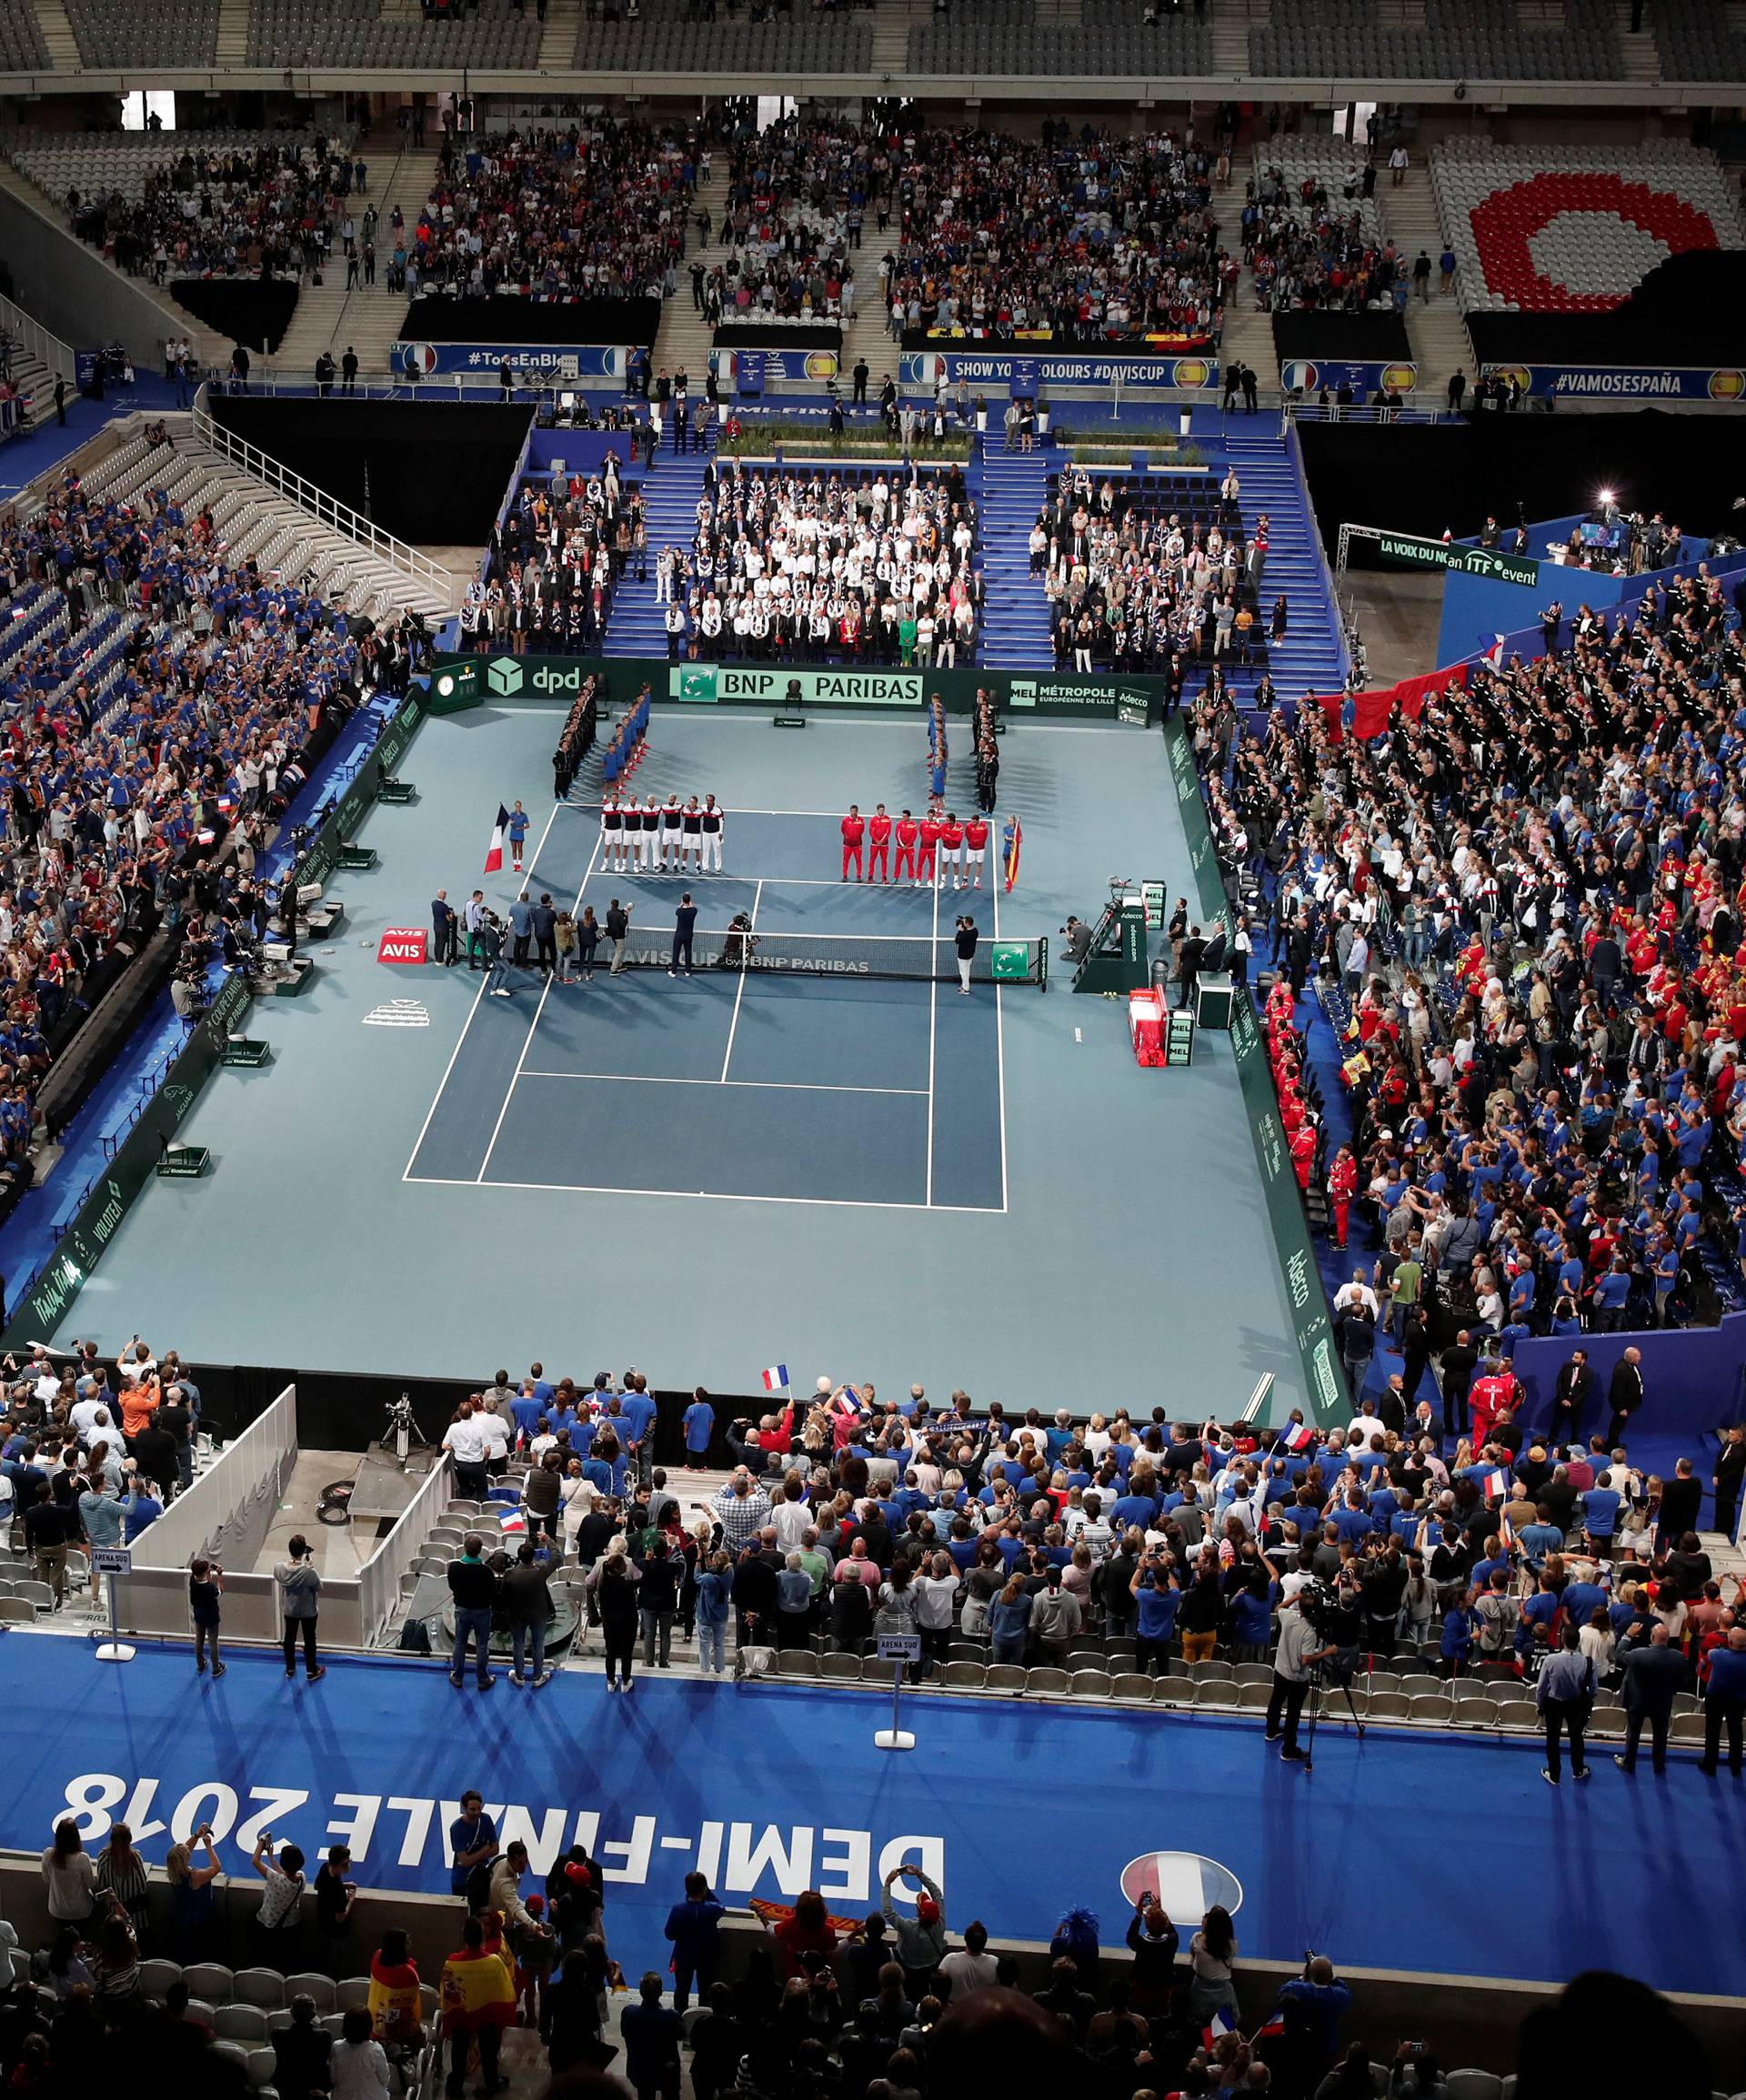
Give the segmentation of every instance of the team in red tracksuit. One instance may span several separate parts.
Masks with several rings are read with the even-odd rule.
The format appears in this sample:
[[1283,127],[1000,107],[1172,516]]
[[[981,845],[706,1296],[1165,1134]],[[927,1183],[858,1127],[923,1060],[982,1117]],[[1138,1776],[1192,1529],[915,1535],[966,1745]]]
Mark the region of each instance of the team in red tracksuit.
[[903,880],[907,869],[913,885],[916,878],[915,861],[918,826],[907,808],[901,813],[896,826],[897,850],[895,878],[899,883]]
[[851,859],[858,879],[862,875],[862,844],[866,829],[865,820],[859,817],[858,806],[852,805],[841,826],[843,846],[841,879],[848,880]]
[[990,828],[983,816],[976,815],[966,821],[964,829],[965,858],[973,888],[980,888]]
[[869,881],[877,878],[882,881],[889,881],[888,858],[892,822],[883,805],[879,804],[869,824],[868,833],[868,876]]
[[1350,1147],[1341,1147],[1327,1172],[1327,1191],[1331,1206],[1334,1226],[1334,1245],[1340,1249],[1347,1248],[1350,1207],[1357,1188],[1358,1173],[1356,1161]]
[[916,886],[932,885],[936,875],[936,859],[943,827],[938,814],[931,808],[921,821],[919,832],[919,849],[917,860]]

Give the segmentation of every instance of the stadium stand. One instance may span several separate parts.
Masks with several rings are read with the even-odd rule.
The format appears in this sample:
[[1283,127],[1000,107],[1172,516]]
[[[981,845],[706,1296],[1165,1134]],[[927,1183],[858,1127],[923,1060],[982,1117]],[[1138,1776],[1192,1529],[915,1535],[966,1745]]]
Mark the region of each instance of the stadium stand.
[[253,0],[249,16],[246,61],[256,65],[324,64],[417,72],[464,67],[504,69],[532,68],[538,60],[541,24],[508,0],[477,0],[473,8],[438,14],[388,10],[382,0]]
[[1432,156],[1432,180],[1445,229],[1458,260],[1458,289],[1464,309],[1600,314],[1621,304],[1639,282],[1671,254],[1743,246],[1739,213],[1713,155],[1670,143],[1637,148],[1505,147],[1486,140],[1446,141]]
[[1611,8],[1570,7],[1559,30],[1525,29],[1513,0],[1426,0],[1424,28],[1385,27],[1378,0],[1312,0],[1310,5],[1277,5],[1271,20],[1249,31],[1249,62],[1255,73],[1269,75],[1338,75],[1371,79],[1602,80],[1619,78],[1624,66]]
[[579,24],[574,55],[576,65],[586,70],[646,70],[717,75],[748,75],[768,70],[865,74],[871,66],[871,33],[859,15],[844,9],[794,11],[780,19],[747,20],[720,12],[714,21],[700,21],[687,0],[644,0],[637,21],[585,19]]
[[95,67],[171,67],[208,65],[216,57],[220,0],[168,0],[143,8],[129,0],[65,0],[65,11],[85,65]]
[[0,69],[20,72],[47,70],[51,64],[50,55],[43,40],[34,8],[19,5],[0,6]]
[[1703,5],[1701,0],[1661,0],[1650,17],[1662,78],[1673,82],[1739,82],[1746,79],[1746,42],[1730,14]]
[[1259,216],[1252,243],[1245,214],[1244,247],[1252,258],[1256,306],[1284,310],[1295,306],[1364,307],[1370,300],[1387,298],[1398,264],[1390,259],[1386,276],[1379,269],[1387,240],[1376,199],[1364,194],[1360,165],[1362,156],[1329,141],[1273,139],[1256,148],[1255,189]]
[[1081,18],[1069,22],[1039,19],[1032,0],[960,0],[948,11],[910,29],[908,55],[914,72],[978,75],[1001,73],[1070,76],[1094,74],[1192,75],[1211,72],[1211,31],[1200,16],[1175,9],[1149,25],[1129,0],[1086,0]]

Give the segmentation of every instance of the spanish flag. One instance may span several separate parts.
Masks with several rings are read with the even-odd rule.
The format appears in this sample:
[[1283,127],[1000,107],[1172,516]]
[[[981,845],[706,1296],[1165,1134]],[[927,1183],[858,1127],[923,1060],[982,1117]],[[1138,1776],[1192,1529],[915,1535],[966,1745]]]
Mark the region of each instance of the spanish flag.
[[496,1954],[462,1947],[448,1957],[442,1969],[439,1990],[443,2032],[446,2035],[458,2031],[467,2032],[489,2025],[507,2026],[514,2024],[517,2000],[513,1982],[503,1959]]
[[1015,817],[1008,821],[1003,829],[1002,845],[1005,891],[1009,894],[1015,886],[1018,871],[1022,841],[1022,829],[1019,820]]

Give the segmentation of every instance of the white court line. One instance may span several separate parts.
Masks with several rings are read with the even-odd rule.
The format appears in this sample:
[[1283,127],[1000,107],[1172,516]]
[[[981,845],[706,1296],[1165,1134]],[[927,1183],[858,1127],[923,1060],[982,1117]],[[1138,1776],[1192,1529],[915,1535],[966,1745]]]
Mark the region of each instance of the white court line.
[[770,1082],[636,1074],[613,1074],[591,1072],[526,1070],[521,1077],[566,1080],[600,1080],[631,1084],[657,1084],[788,1091],[792,1090],[827,1091],[925,1099],[923,1090],[810,1082]]
[[[489,974],[487,970],[475,995],[473,1002],[449,1058],[403,1173],[403,1181],[410,1179],[412,1165],[427,1132],[459,1055],[461,1048],[479,1006]],[[546,843],[557,808],[557,803],[548,818],[534,857],[536,862]]]
[[[749,971],[749,954],[742,942],[741,958],[735,1000],[721,1073],[721,1083],[728,1084],[728,1076],[747,977]],[[760,900],[763,883],[759,879],[756,888],[748,930],[755,930],[757,915]]]
[[[809,1207],[905,1210],[926,1208],[948,1213],[988,1218],[1003,1214],[993,1207],[983,1207],[731,1193],[723,1191],[636,1189],[617,1186],[498,1181],[484,1184],[487,1188],[563,1193],[597,1193],[617,1196],[677,1198],[681,1200],[795,1205]],[[407,1177],[421,1184],[476,1189],[481,1185],[475,1180],[447,1177]]]
[[627,875],[623,879],[664,880],[688,884],[700,880],[705,883],[757,880],[762,885],[780,888],[796,887],[822,887],[842,890],[848,895],[889,892],[908,895],[909,890],[891,882],[855,884],[846,883],[840,879],[765,878],[758,879],[737,875],[720,874],[699,877],[688,874],[683,876],[650,870],[641,875]]
[[[483,1181],[517,1087],[522,1075],[526,1058],[534,1040],[556,973],[547,971],[537,1006],[489,1140],[477,1181]],[[578,907],[594,869],[594,862],[600,848],[600,835],[597,833],[596,841],[572,912]]]
[[[929,967],[929,1020],[926,1191],[926,1207],[932,1207],[935,1101],[934,1097],[936,1065],[938,983],[933,970],[934,949],[930,948]],[[932,889],[932,939],[937,948],[938,921],[939,878],[938,861],[936,857]]]
[[458,1058],[462,1046],[483,997],[487,972],[475,994],[473,1002],[444,1070],[402,1176],[403,1182],[412,1180],[412,1167],[430,1126]]
[[[841,810],[826,811],[787,809],[758,809],[736,807],[724,809],[724,815],[817,818],[840,820],[845,812]],[[573,801],[570,806],[578,809],[597,810],[604,805],[597,801]],[[731,875],[731,871],[723,870],[724,874]]]
[[[1002,1211],[1006,1210],[1008,1202],[1008,1164],[1004,1066],[1004,1049],[1002,985],[997,981],[995,988],[997,1017],[997,1054],[998,1119],[1002,1189]],[[993,941],[999,941],[999,899],[1003,879],[998,871],[994,878],[991,891],[993,909]]]

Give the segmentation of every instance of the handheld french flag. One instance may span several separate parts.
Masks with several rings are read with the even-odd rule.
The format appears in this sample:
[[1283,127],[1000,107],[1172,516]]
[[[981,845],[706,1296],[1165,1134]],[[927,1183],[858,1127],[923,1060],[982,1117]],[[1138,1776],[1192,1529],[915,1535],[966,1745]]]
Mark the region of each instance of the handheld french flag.
[[1022,845],[1022,828],[1018,817],[1013,817],[1003,829],[1002,855],[1005,892],[1010,894],[1018,880]]
[[788,1366],[779,1364],[765,1369],[762,1373],[763,1384],[767,1391],[788,1390],[789,1382]]
[[1506,1515],[1501,1515],[1500,1525],[1500,1537],[1506,1551],[1513,1551],[1517,1544],[1517,1536],[1513,1526]]
[[1227,2009],[1221,2006],[1216,2008],[1202,2032],[1204,2044],[1209,2049],[1214,2046],[1219,2038],[1234,2031],[1234,2021]]
[[1293,1452],[1301,1452],[1315,1442],[1315,1433],[1307,1424],[1300,1422],[1292,1424],[1285,1431],[1282,1441],[1288,1449]]
[[1497,1468],[1486,1474],[1480,1483],[1483,1496],[1485,1500],[1501,1500],[1508,1496],[1510,1490],[1510,1475],[1501,1468]]
[[490,874],[500,872],[503,868],[505,834],[508,820],[508,811],[500,802],[497,815],[490,843],[484,865],[484,873]]
[[1263,2025],[1254,2032],[1250,2039],[1254,2042],[1282,2035],[1285,2030],[1285,2026],[1282,2011],[1276,2010]]

